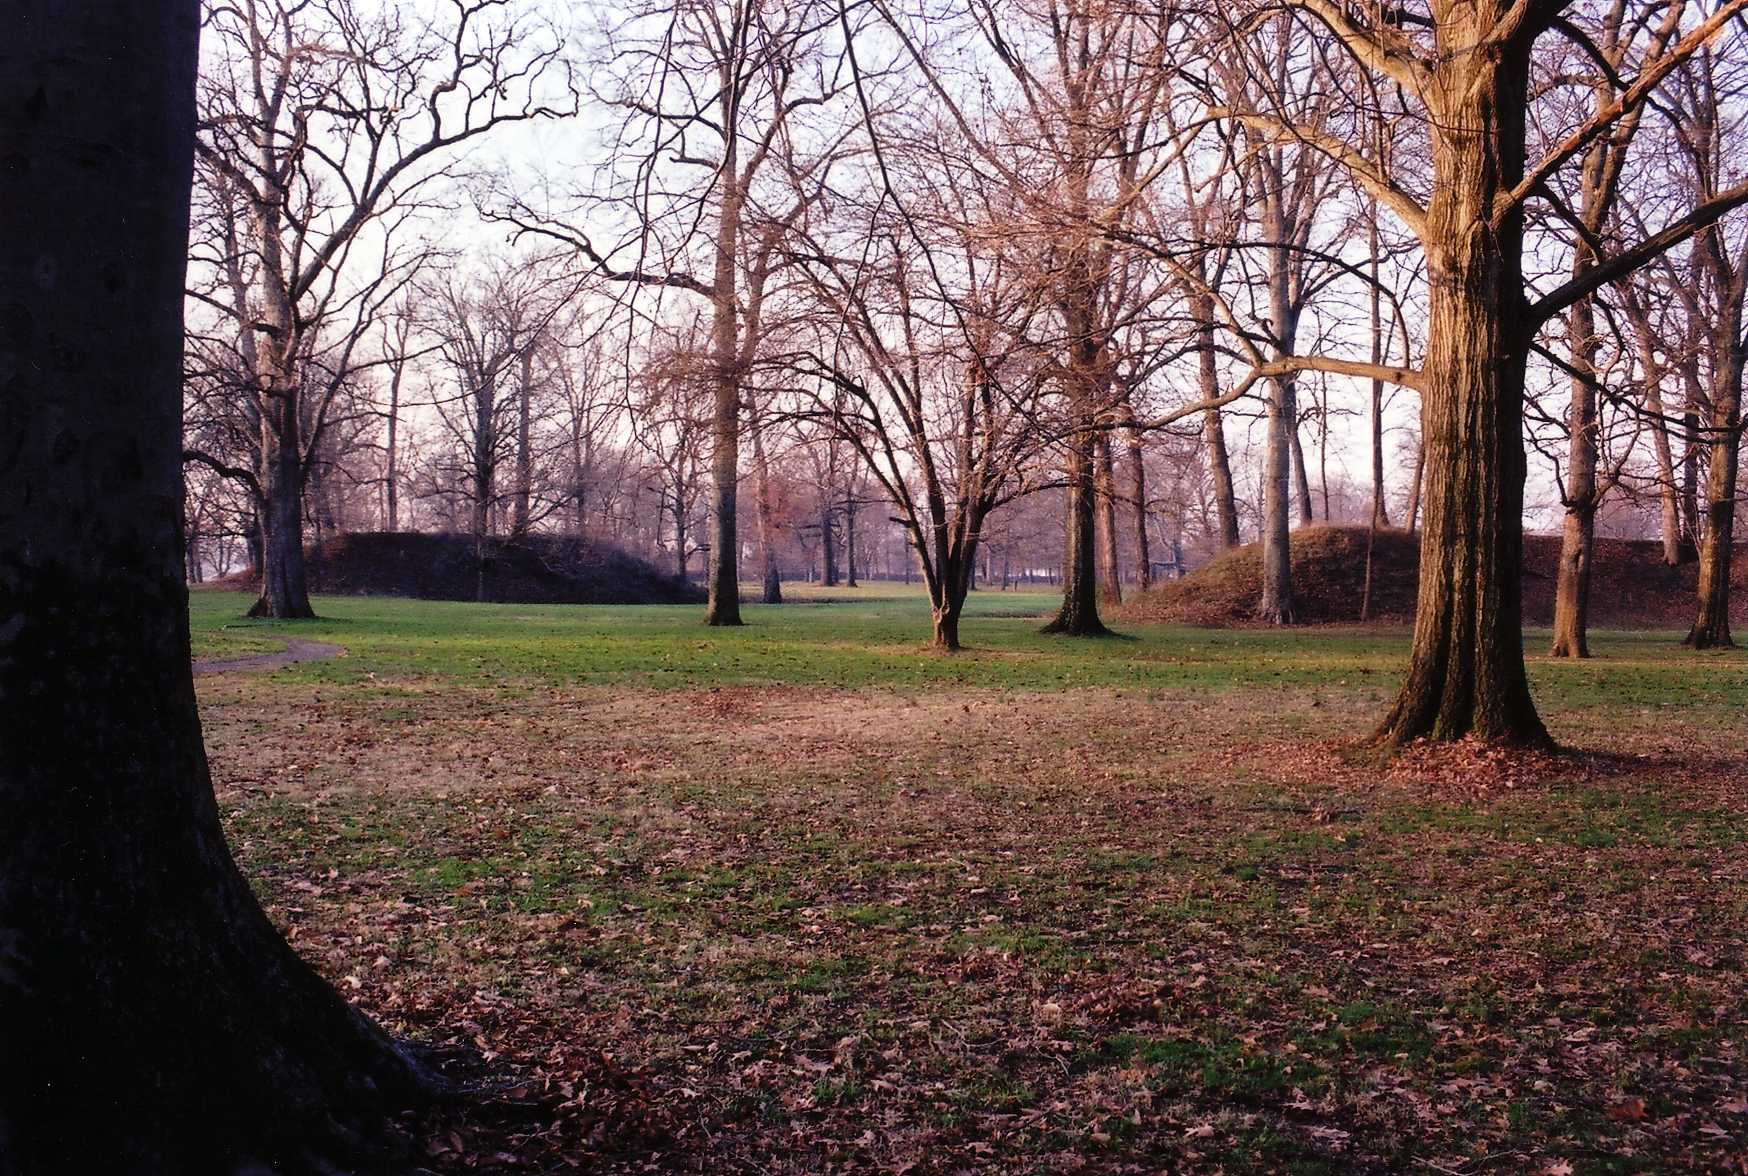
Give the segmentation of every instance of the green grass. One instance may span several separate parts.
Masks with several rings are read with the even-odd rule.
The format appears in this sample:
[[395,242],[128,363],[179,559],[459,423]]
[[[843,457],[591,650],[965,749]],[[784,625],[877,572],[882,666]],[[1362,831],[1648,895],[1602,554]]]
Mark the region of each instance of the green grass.
[[929,606],[920,589],[861,589],[852,603],[743,605],[744,627],[704,628],[697,606],[555,606],[493,605],[345,597],[316,598],[319,620],[294,622],[241,619],[250,598],[238,593],[194,592],[191,611],[197,656],[213,659],[257,651],[276,638],[301,637],[344,644],[352,656],[341,662],[309,663],[298,672],[315,679],[345,681],[360,676],[434,675],[467,682],[538,686],[577,682],[619,684],[638,688],[787,685],[934,691],[948,688],[1054,690],[1093,687],[1133,690],[1264,686],[1364,699],[1391,688],[1406,646],[1401,630],[1325,629],[1313,647],[1292,631],[1216,631],[1139,625],[1119,638],[1074,641],[1038,633],[1055,598],[1039,593],[976,593],[967,607],[963,633],[968,649],[950,656],[929,648]]

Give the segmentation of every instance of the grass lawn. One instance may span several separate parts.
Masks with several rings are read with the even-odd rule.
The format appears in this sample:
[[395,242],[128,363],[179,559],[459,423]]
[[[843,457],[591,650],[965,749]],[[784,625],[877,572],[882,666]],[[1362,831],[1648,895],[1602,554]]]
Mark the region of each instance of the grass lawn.
[[880,585],[775,607],[746,605],[744,629],[703,629],[698,607],[526,607],[323,597],[317,623],[242,621],[243,595],[194,594],[196,656],[239,657],[299,636],[346,645],[346,658],[198,679],[218,792],[238,857],[292,941],[348,994],[398,1032],[470,1048],[512,1076],[508,1096],[447,1121],[428,1149],[438,1170],[753,1173],[1589,1173],[1748,1170],[1748,1062],[1744,1058],[1748,657],[1680,651],[1672,634],[1596,633],[1588,663],[1531,662],[1536,697],[1567,758],[1414,749],[1387,769],[1339,753],[1379,720],[1396,687],[1409,639],[1404,629],[1202,630],[1128,626],[1122,638],[1078,642],[1035,634],[1053,596],[977,592],[965,623],[966,654],[932,653],[921,594]]

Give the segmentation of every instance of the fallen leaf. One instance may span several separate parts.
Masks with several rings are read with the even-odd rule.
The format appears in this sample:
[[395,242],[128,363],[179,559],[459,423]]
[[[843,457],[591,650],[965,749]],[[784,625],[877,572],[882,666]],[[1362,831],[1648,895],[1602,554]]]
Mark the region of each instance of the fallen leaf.
[[1607,1108],[1606,1113],[1609,1118],[1622,1122],[1638,1122],[1646,1118],[1646,1108],[1643,1100],[1637,1097],[1630,1097]]

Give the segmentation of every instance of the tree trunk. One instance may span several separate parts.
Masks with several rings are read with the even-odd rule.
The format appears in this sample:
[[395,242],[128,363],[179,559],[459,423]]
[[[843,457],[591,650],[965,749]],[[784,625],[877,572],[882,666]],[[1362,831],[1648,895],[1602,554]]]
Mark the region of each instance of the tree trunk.
[[404,360],[394,363],[390,386],[388,411],[386,420],[385,457],[385,512],[386,530],[391,533],[399,531],[398,466],[398,451],[397,444],[399,396],[404,369]]
[[1643,305],[1630,296],[1625,302],[1637,336],[1641,366],[1646,375],[1644,395],[1656,464],[1659,505],[1659,531],[1664,563],[1672,568],[1681,564],[1686,556],[1681,527],[1680,494],[1670,434],[1671,430],[1661,392],[1662,365],[1657,360],[1657,340]]
[[[1150,545],[1148,531],[1148,506],[1146,469],[1142,434],[1140,428],[1130,427],[1126,432],[1132,510],[1134,554],[1137,590],[1144,593],[1152,584]],[[1125,408],[1132,426],[1135,418],[1125,402]]]
[[198,9],[190,0],[139,5],[67,0],[53,8],[0,0],[12,66],[0,80],[0,151],[10,162],[0,287],[8,327],[0,340],[0,617],[0,880],[0,953],[0,1171],[185,1176],[411,1169],[388,1116],[430,1094],[435,1084],[415,1060],[306,967],[273,928],[227,853],[210,784],[192,681],[177,518],[181,492],[181,333]]
[[826,587],[836,587],[839,582],[836,529],[834,519],[835,505],[833,501],[833,489],[828,482],[821,490],[820,534],[821,538],[821,584]]
[[[1389,526],[1385,489],[1384,433],[1383,420],[1384,381],[1374,378],[1371,382],[1370,416],[1372,481],[1371,531]],[[1371,283],[1369,291],[1369,311],[1371,342],[1371,362],[1382,365],[1386,349],[1381,310],[1381,290],[1379,282],[1380,256],[1377,222],[1378,204],[1373,200],[1368,235]]]
[[1292,586],[1290,554],[1290,474],[1291,470],[1290,423],[1294,418],[1294,379],[1289,376],[1274,378],[1268,405],[1268,439],[1265,462],[1261,598],[1258,611],[1259,619],[1271,624],[1289,625],[1298,623],[1300,617]]
[[[1596,513],[1599,497],[1597,482],[1599,423],[1596,392],[1591,381],[1597,345],[1592,303],[1586,298],[1573,307],[1570,318],[1575,373],[1571,381],[1571,401],[1568,414],[1569,450],[1561,550],[1557,570],[1552,657],[1590,658],[1587,642],[1588,614]],[[1580,244],[1578,266],[1590,264],[1589,250]]]
[[1116,512],[1116,488],[1109,434],[1101,431],[1096,438],[1095,457],[1095,481],[1097,489],[1097,532],[1099,596],[1102,604],[1114,606],[1122,604],[1122,595]]
[[1721,300],[1717,321],[1708,325],[1705,336],[1714,355],[1710,393],[1709,442],[1710,458],[1706,487],[1706,526],[1699,553],[1697,616],[1683,644],[1694,649],[1734,648],[1729,621],[1734,522],[1742,432],[1741,405],[1744,371],[1748,364],[1748,341],[1743,338],[1744,298],[1748,296],[1748,275],[1741,272],[1731,258],[1715,224],[1696,237],[1696,250],[1706,261]]
[[1069,439],[1067,468],[1067,502],[1062,604],[1057,615],[1042,631],[1046,633],[1073,636],[1100,636],[1110,632],[1099,617],[1096,576],[1094,528],[1095,522],[1094,430],[1082,429]]
[[531,417],[533,345],[530,341],[520,357],[520,375],[517,397],[518,416],[517,420],[515,482],[510,533],[513,539],[521,539],[530,528],[533,475],[533,455],[531,439]]
[[262,526],[262,593],[248,615],[284,619],[312,619],[315,615],[309,599],[303,547],[302,464],[296,422],[298,399],[290,390],[276,402],[274,410],[263,415]]
[[[1498,0],[1454,4],[1439,24],[1440,46],[1471,49],[1447,54],[1435,66],[1438,84],[1428,92],[1434,171],[1424,233],[1430,293],[1422,420],[1427,482],[1416,623],[1408,669],[1394,705],[1374,737],[1389,747],[1420,737],[1451,741],[1473,735],[1485,741],[1544,746],[1551,742],[1531,699],[1522,653],[1521,612],[1522,500],[1526,469],[1522,425],[1529,317],[1522,276],[1522,212],[1497,213],[1498,199],[1522,177],[1530,36],[1491,40],[1507,18]],[[1486,54],[1471,51],[1480,43],[1493,46]]]
[[776,532],[769,462],[765,451],[762,428],[754,427],[752,433],[754,469],[758,495],[757,508],[758,535],[763,566],[762,604],[782,604],[780,569],[776,551]]
[[742,368],[738,272],[739,242],[746,199],[738,154],[739,132],[733,121],[736,90],[726,62],[719,71],[724,87],[718,99],[724,118],[724,152],[721,167],[723,185],[714,260],[712,299],[712,503],[705,626],[738,626],[742,624],[739,599],[738,492]]
[[[1219,540],[1224,549],[1235,549],[1241,542],[1236,501],[1236,493],[1223,426],[1223,416],[1220,408],[1209,408],[1204,415],[1203,436],[1219,528]],[[1219,396],[1217,355],[1214,339],[1215,310],[1212,297],[1202,293],[1191,295],[1192,314],[1197,325],[1198,345],[1199,389],[1202,398],[1211,401]]]
[[858,505],[854,489],[846,495],[844,509],[846,588],[858,588],[857,570],[857,532],[856,525]]
[[472,474],[474,482],[470,527],[474,544],[475,578],[475,602],[486,600],[485,586],[492,509],[496,495],[497,439],[494,426],[495,383],[483,376],[475,376],[472,407],[475,415],[473,434]]
[[1295,394],[1295,417],[1288,425],[1288,432],[1295,493],[1301,525],[1312,525],[1315,521],[1315,508],[1307,463],[1304,452],[1302,433],[1297,419],[1296,398]]

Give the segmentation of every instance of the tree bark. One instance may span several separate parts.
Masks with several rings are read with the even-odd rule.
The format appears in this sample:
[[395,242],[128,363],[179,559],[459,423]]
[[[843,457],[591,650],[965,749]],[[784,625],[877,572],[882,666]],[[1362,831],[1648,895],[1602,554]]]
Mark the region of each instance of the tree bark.
[[1394,705],[1374,737],[1389,747],[1423,736],[1448,741],[1472,735],[1486,741],[1542,746],[1552,743],[1532,702],[1523,660],[1521,624],[1522,503],[1526,461],[1521,433],[1530,318],[1522,280],[1522,206],[1499,212],[1500,198],[1523,177],[1531,28],[1503,38],[1508,6],[1498,0],[1460,0],[1446,8],[1436,30],[1441,52],[1428,93],[1434,172],[1423,235],[1429,280],[1429,316],[1422,417],[1427,479],[1417,615],[1409,667]]
[[1716,320],[1706,325],[1705,336],[1712,352],[1708,445],[1710,457],[1706,483],[1705,531],[1700,546],[1696,619],[1682,644],[1695,649],[1734,648],[1729,622],[1734,523],[1742,431],[1741,406],[1744,370],[1748,365],[1748,342],[1743,336],[1744,302],[1748,297],[1748,277],[1736,258],[1732,258],[1716,224],[1697,235],[1694,248],[1720,298]]
[[[1238,547],[1241,541],[1236,501],[1236,492],[1223,425],[1223,413],[1215,406],[1204,413],[1203,437],[1219,528],[1219,540],[1223,548],[1228,550]],[[1217,353],[1214,340],[1215,311],[1213,297],[1196,290],[1190,296],[1192,316],[1197,325],[1199,390],[1203,400],[1214,401],[1219,395]]]
[[[757,485],[757,524],[763,571],[761,602],[767,604],[782,604],[781,578],[776,549],[776,527],[772,497],[772,482],[770,468],[763,440],[763,430],[755,424],[752,433],[754,472]],[[749,405],[749,416],[754,415]]]
[[531,522],[533,475],[533,454],[531,431],[534,351],[538,341],[532,338],[525,341],[520,358],[520,368],[517,392],[517,424],[515,462],[515,476],[510,533],[512,539],[519,539],[528,533]]
[[1130,478],[1131,516],[1137,591],[1144,592],[1152,585],[1151,556],[1148,529],[1148,490],[1142,431],[1133,425],[1135,418],[1127,397],[1125,397],[1124,409],[1131,427],[1125,430],[1126,448]]
[[1097,488],[1097,533],[1099,596],[1103,604],[1114,606],[1122,604],[1122,595],[1116,511],[1116,488],[1109,433],[1101,432],[1096,439],[1095,458],[1095,481]]
[[1271,624],[1287,625],[1299,623],[1300,617],[1292,586],[1290,552],[1290,475],[1291,471],[1290,430],[1295,413],[1293,376],[1273,378],[1268,405],[1268,439],[1265,460],[1261,598],[1258,611],[1259,619]]
[[182,308],[199,7],[190,0],[137,5],[70,0],[52,7],[0,0],[6,70],[0,70],[0,152],[8,161],[7,213],[0,230],[0,554],[0,874],[0,1084],[0,1172],[176,1176],[406,1170],[411,1164],[388,1116],[429,1096],[435,1085],[419,1064],[302,963],[268,921],[226,851],[199,732],[180,561]]
[[[1557,570],[1552,657],[1590,658],[1587,635],[1595,524],[1599,495],[1597,480],[1599,423],[1596,392],[1591,381],[1597,345],[1592,303],[1587,298],[1572,308],[1569,323],[1573,344],[1573,375],[1568,419],[1569,441],[1561,551]],[[1588,248],[1580,245],[1580,264],[1587,260]]]
[[1094,430],[1083,429],[1070,439],[1066,466],[1067,498],[1063,602],[1056,617],[1041,631],[1047,634],[1074,636],[1101,636],[1110,632],[1099,617],[1095,552],[1095,506],[1096,492],[1093,449],[1096,443]]

